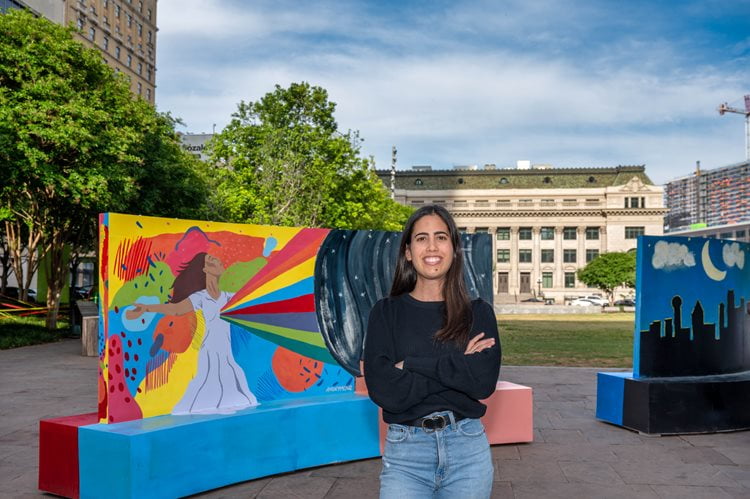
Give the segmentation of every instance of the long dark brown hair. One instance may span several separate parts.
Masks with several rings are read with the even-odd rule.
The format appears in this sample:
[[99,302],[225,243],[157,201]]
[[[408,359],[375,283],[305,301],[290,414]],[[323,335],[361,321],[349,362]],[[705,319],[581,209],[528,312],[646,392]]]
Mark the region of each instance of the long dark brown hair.
[[445,223],[448,229],[453,248],[453,261],[447,273],[443,288],[443,296],[445,301],[443,327],[435,333],[435,338],[442,342],[453,341],[462,346],[468,342],[472,318],[471,304],[463,275],[463,252],[460,240],[460,236],[452,216],[444,207],[437,205],[426,205],[414,212],[406,223],[401,240],[393,282],[390,292],[390,296],[396,296],[413,291],[417,281],[417,274],[413,264],[406,257],[406,249],[410,244],[415,223],[424,216],[431,215],[438,215]]
[[193,257],[189,262],[180,267],[179,272],[173,283],[173,295],[170,301],[172,303],[178,303],[185,299],[193,293],[201,290],[206,289],[206,274],[204,270],[205,264],[206,252],[200,252]]

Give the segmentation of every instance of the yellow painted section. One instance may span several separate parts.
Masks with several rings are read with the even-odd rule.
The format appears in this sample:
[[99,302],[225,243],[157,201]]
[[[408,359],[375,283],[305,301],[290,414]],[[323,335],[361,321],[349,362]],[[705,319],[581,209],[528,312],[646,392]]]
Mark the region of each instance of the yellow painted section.
[[258,288],[248,295],[245,299],[238,301],[236,305],[241,305],[272,292],[277,291],[286,287],[313,276],[315,267],[316,257],[314,256],[307,260],[269,281]]
[[[123,284],[122,279],[118,278],[115,267],[115,263],[118,247],[126,240],[133,242],[139,238],[149,238],[166,234],[183,234],[192,227],[198,227],[205,232],[224,231],[256,237],[268,238],[272,237],[276,239],[277,244],[273,251],[281,250],[293,237],[299,233],[300,228],[198,221],[137,216],[111,213],[109,217],[109,245],[108,260],[110,295],[114,296]],[[136,222],[140,223],[140,228]]]
[[[136,399],[141,409],[144,418],[162,415],[171,413],[174,406],[179,402],[186,390],[190,381],[194,378],[197,372],[199,348],[188,348],[184,353],[178,354],[169,374],[169,382],[157,388],[146,391],[146,378],[140,383],[141,392]],[[205,322],[202,311],[196,311],[197,326],[192,345],[201,345],[205,331]]]

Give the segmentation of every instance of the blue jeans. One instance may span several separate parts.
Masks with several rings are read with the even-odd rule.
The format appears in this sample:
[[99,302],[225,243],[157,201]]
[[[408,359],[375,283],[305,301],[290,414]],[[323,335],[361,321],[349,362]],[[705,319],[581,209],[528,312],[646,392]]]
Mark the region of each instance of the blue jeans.
[[448,416],[451,424],[442,429],[432,430],[396,424],[389,424],[383,458],[383,468],[380,478],[381,483],[380,494],[381,499],[454,498],[490,498],[494,471],[488,441],[481,421],[477,419],[465,419],[456,423],[451,411],[432,413]]

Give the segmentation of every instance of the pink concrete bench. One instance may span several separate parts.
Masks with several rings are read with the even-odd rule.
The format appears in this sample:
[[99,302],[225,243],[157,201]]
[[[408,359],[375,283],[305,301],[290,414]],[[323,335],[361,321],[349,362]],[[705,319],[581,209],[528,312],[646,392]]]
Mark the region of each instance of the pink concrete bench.
[[[533,388],[504,381],[499,381],[493,395],[483,401],[487,406],[487,412],[482,419],[490,445],[533,442]],[[359,376],[356,380],[356,392],[367,396],[367,390],[363,378]],[[387,426],[382,420],[382,410],[380,420],[381,453],[382,452]]]

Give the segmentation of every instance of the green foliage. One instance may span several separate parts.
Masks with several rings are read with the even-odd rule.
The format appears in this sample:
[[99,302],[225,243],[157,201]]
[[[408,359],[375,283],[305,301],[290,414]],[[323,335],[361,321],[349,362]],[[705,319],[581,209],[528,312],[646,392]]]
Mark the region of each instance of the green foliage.
[[588,286],[597,288],[606,293],[611,304],[613,295],[614,289],[619,286],[635,287],[636,252],[611,252],[602,254],[590,262],[583,268],[577,271],[577,275],[579,280]]
[[15,348],[39,344],[55,342],[71,337],[69,325],[66,323],[61,324],[57,329],[51,330],[45,328],[44,319],[40,317],[5,317],[0,320],[0,350]]
[[[20,10],[12,10],[0,18],[0,162],[3,166],[3,181],[0,185],[0,202],[16,274],[21,282],[24,273],[19,264],[21,254],[50,253],[48,275],[50,291],[47,297],[52,328],[58,304],[58,292],[67,273],[62,257],[62,248],[67,245],[80,252],[94,249],[98,212],[123,211],[162,216],[203,217],[206,212],[206,173],[203,166],[182,150],[174,130],[175,121],[168,115],[159,114],[149,103],[132,95],[127,80],[105,64],[98,50],[86,48],[72,38],[72,28],[64,28]],[[30,258],[26,278],[34,271]]]
[[303,82],[284,89],[278,85],[258,102],[240,102],[231,122],[209,145],[214,161],[223,164],[215,190],[219,218],[233,221],[276,225],[362,229],[400,229],[410,211],[389,199],[387,191],[374,173],[371,161],[360,157],[361,140],[356,132],[341,133],[334,118],[335,104],[329,101],[326,90]]

